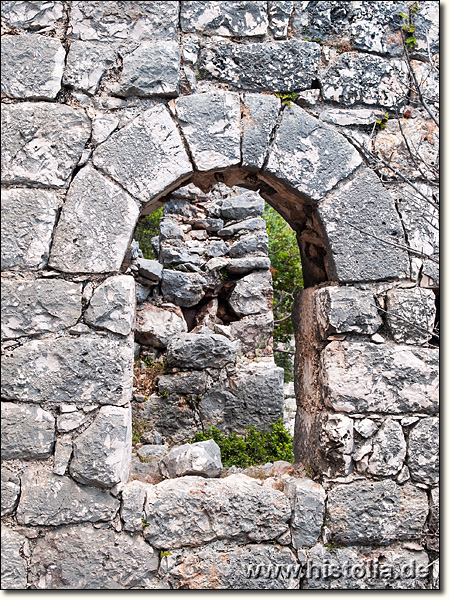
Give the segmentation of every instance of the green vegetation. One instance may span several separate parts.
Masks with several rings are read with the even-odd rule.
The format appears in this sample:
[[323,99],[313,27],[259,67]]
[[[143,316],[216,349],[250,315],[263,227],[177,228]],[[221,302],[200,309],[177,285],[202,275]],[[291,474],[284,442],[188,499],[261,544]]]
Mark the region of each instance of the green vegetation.
[[260,431],[253,427],[248,427],[245,436],[240,436],[234,433],[225,434],[215,427],[210,427],[206,432],[197,432],[190,442],[197,442],[212,439],[220,446],[223,465],[227,467],[235,466],[244,468],[249,466],[284,460],[290,462],[294,462],[292,447],[293,438],[285,428],[281,419],[271,425],[269,432]]
[[148,216],[143,217],[138,224],[135,231],[135,239],[139,242],[139,246],[143,254],[144,258],[149,259],[158,260],[151,245],[151,238],[159,235],[159,223],[163,213],[163,206]]
[[376,121],[377,128],[381,130],[386,128],[389,117],[389,113],[387,111],[384,116]]
[[416,25],[413,24],[412,19],[418,9],[418,3],[416,2],[410,10],[408,16],[403,13],[399,13],[399,16],[403,18],[405,22],[402,27],[405,37],[405,42],[406,46],[410,49],[414,49],[418,44],[417,40],[414,34],[416,30]]
[[292,101],[293,102],[295,103],[298,97],[298,94],[294,92],[280,92],[275,94],[277,97],[281,99],[282,103],[288,106],[291,106]]
[[166,557],[171,555],[171,552],[165,550],[161,550],[160,553],[160,558]]

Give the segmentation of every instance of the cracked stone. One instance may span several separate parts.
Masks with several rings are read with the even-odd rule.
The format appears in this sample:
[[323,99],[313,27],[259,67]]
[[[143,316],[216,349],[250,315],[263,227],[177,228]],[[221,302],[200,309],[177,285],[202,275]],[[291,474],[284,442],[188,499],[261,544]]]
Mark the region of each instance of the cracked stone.
[[262,2],[236,1],[232,2],[220,1],[213,4],[209,2],[202,2],[190,1],[182,3],[180,19],[181,27],[183,32],[201,33],[203,35],[216,35],[228,37],[247,37],[264,35],[267,31],[267,19],[266,8]]
[[102,78],[105,75],[106,71],[115,65],[117,57],[117,52],[110,44],[96,41],[84,42],[86,41],[73,41],[69,50],[66,67],[63,80],[64,84],[92,95],[97,92]]
[[135,317],[135,281],[133,277],[125,275],[119,275],[107,279],[95,289],[88,308],[85,314],[85,321],[97,327],[101,327],[122,335],[128,335],[134,327]]
[[[280,111],[281,103],[280,99],[272,95],[267,95],[246,93],[243,97],[242,136],[242,162],[243,166],[259,169],[262,168],[267,155],[273,131]],[[286,2],[282,2],[278,4],[286,4]]]
[[1,401],[1,435],[2,459],[13,459],[17,458],[30,459],[39,459],[46,458],[52,454],[55,442],[55,420],[51,413],[37,406],[29,405],[22,405]]

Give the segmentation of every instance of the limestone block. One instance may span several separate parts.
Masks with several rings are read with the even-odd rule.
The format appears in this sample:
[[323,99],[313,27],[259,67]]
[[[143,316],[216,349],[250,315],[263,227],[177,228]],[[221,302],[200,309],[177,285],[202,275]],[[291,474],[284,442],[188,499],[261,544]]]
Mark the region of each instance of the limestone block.
[[21,551],[26,541],[25,537],[8,527],[2,525],[1,530],[1,581],[3,590],[23,590],[27,588],[27,568],[26,561],[23,557]]
[[147,259],[140,257],[137,261],[137,265],[139,270],[139,274],[143,277],[150,280],[150,281],[159,282],[161,279],[163,267],[158,261]]
[[[272,133],[275,127],[280,110],[281,104],[281,100],[275,96],[267,95],[246,93],[243,97],[243,103],[244,107],[242,119],[242,162],[243,166],[260,169],[263,165],[268,151]],[[277,4],[289,4],[286,2],[280,2]]]
[[58,416],[57,421],[57,428],[59,432],[68,432],[78,428],[87,420],[87,415],[82,411],[72,411],[72,412]]
[[99,273],[119,270],[122,263],[139,215],[139,207],[136,201],[119,186],[108,179],[88,164],[77,174],[70,187],[55,233],[49,263],[52,267],[65,272],[80,272]]
[[412,480],[429,485],[436,485],[439,481],[439,418],[426,418],[421,420],[410,432],[408,443],[408,465],[411,475]]
[[271,310],[272,306],[272,279],[270,273],[265,271],[258,271],[245,276],[237,282],[228,300],[229,305],[236,315],[241,317],[253,314],[263,313]]
[[115,65],[117,56],[116,50],[110,44],[96,41],[73,41],[70,47],[66,63],[66,67],[63,80],[65,84],[89,94],[95,94],[97,91],[102,78],[108,70]]
[[241,258],[231,259],[227,262],[226,267],[227,271],[234,274],[244,275],[253,271],[260,270],[265,270],[269,269],[271,264],[269,257],[259,256],[250,256]]
[[20,479],[11,471],[5,467],[2,467],[1,472],[1,517],[6,516],[13,513],[18,503],[20,492]]
[[355,420],[354,424],[354,428],[362,437],[367,438],[371,437],[377,430],[377,427],[375,423],[372,419],[365,418],[361,420]]
[[166,348],[171,338],[178,333],[187,333],[188,329],[186,322],[180,309],[173,305],[165,304],[164,307],[159,307],[149,303],[143,303],[137,312],[136,329],[136,338],[138,342],[142,344],[160,348]]
[[201,395],[205,392],[208,381],[208,377],[206,371],[191,371],[185,372],[179,371],[172,375],[161,375],[158,380],[158,387],[159,393],[174,394],[184,395],[189,394]]
[[125,275],[118,275],[107,279],[99,286],[95,290],[85,314],[85,321],[97,327],[101,327],[122,335],[128,335],[134,327],[135,317],[135,281],[133,277]]
[[247,231],[264,230],[266,229],[266,225],[265,220],[259,217],[254,217],[256,218],[251,218],[228,225],[222,228],[218,231],[218,235],[226,238],[235,236],[237,234],[243,233]]
[[175,101],[175,106],[177,118],[198,169],[204,171],[234,166],[240,164],[240,102],[238,94],[227,92],[218,91],[181,97]]
[[146,484],[138,480],[132,480],[125,484],[122,491],[121,518],[123,522],[125,531],[138,532],[142,532],[143,528],[144,513],[144,509],[147,493],[149,486]]
[[183,240],[184,236],[183,232],[177,222],[172,218],[167,218],[165,217],[160,220],[159,224],[160,240],[163,241],[170,239],[179,239]]
[[378,109],[361,108],[356,108],[343,109],[339,108],[329,108],[320,113],[320,120],[330,123],[343,126],[354,125],[374,125],[378,119],[382,119],[385,115],[385,111]]
[[58,437],[56,441],[55,450],[53,473],[57,475],[63,475],[66,473],[72,454],[72,439],[70,435],[64,435]]
[[418,344],[426,343],[431,337],[433,332],[436,314],[436,308],[435,303],[436,299],[434,291],[420,288],[413,288],[411,289],[399,289],[389,290],[386,296],[386,308],[387,312],[386,319],[388,326],[392,333],[394,339],[397,343]]
[[220,448],[213,439],[191,444],[187,444],[174,448],[160,461],[159,466],[161,472],[164,477],[171,478],[182,477],[186,475],[196,475],[209,478],[220,477],[223,469]]
[[220,209],[221,217],[226,220],[242,220],[253,217],[260,217],[263,213],[265,204],[259,193],[250,191],[241,194],[225,198],[222,202]]
[[290,501],[293,514],[291,523],[292,541],[294,548],[306,547],[314,545],[319,537],[323,526],[326,493],[321,485],[307,478],[299,479],[290,478],[285,484],[284,492]]
[[35,103],[24,102],[24,103],[4,105],[2,111],[2,182],[6,184],[42,185],[53,188],[62,188],[68,185],[70,177],[80,158],[86,142],[90,136],[90,123],[83,110],[56,103],[39,102]]
[[234,344],[224,336],[216,334],[202,334],[182,333],[174,336],[169,340],[167,351],[167,363],[169,367],[175,367],[183,369],[203,369],[209,367],[216,368],[220,368],[228,364],[236,362],[236,350]]
[[169,451],[169,447],[165,445],[161,444],[145,444],[136,450],[136,454],[137,454],[139,458],[144,459],[145,462],[157,462],[161,460]]
[[230,323],[232,339],[239,340],[241,352],[245,355],[253,355],[258,351],[263,354],[265,349],[271,349],[273,345],[273,332],[274,324],[272,311],[259,314],[245,316],[238,320]]
[[430,50],[432,55],[439,53],[439,25],[440,7],[439,2],[433,1],[418,3],[418,9],[414,16],[414,23],[416,26],[416,30],[414,34],[417,40],[418,46],[413,50],[428,59]]
[[206,279],[198,273],[186,273],[164,269],[162,276],[162,284],[161,288],[164,299],[177,305],[183,307],[190,307],[196,305],[202,299],[205,294],[204,288],[207,284]]
[[269,26],[273,34],[275,39],[285,39],[287,35],[289,23],[295,3],[292,1],[269,1]]
[[331,475],[338,473],[345,476],[351,472],[351,455],[354,450],[354,443],[353,420],[345,415],[327,413],[322,423],[322,428],[320,434],[320,445],[322,452],[326,457],[328,464],[328,469],[326,474]]
[[164,204],[163,213],[164,216],[177,215],[188,218],[195,218],[199,213],[199,208],[194,204],[190,200],[183,197],[179,198],[175,196],[176,192],[171,195],[172,197],[170,201]]
[[164,265],[181,265],[185,263],[196,265],[200,262],[198,254],[190,251],[190,250],[186,244],[180,240],[172,240],[169,242],[161,242],[159,258]]
[[400,423],[392,419],[388,418],[384,422],[373,439],[373,452],[369,460],[368,467],[368,472],[373,475],[382,476],[390,476],[395,475],[401,470],[406,454],[406,443]]
[[29,405],[19,405],[8,402],[1,402],[1,437],[2,459],[13,459],[17,458],[30,459],[39,459],[46,458],[52,454],[55,441],[55,420],[51,413],[37,406]]
[[231,2],[221,1],[213,3],[208,2],[189,1],[183,3],[181,7],[180,23],[183,32],[200,33],[204,35],[216,35],[228,37],[247,37],[264,35],[267,31],[267,19],[266,8],[263,3],[258,2],[240,1]]
[[18,28],[37,30],[44,31],[51,29],[59,19],[63,18],[63,2],[42,0],[32,2],[26,1],[4,1],[1,5],[1,12],[2,24],[13,29]]
[[10,98],[44,100],[53,100],[60,90],[66,52],[58,39],[37,35],[15,35],[13,36],[3,36],[1,46],[1,67],[2,73],[1,92]]

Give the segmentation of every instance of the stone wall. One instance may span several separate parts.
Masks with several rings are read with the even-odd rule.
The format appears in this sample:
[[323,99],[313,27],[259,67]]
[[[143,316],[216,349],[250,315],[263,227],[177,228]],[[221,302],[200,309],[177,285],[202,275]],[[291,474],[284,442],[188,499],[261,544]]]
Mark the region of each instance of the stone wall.
[[[438,150],[439,2],[364,2],[35,2],[2,2],[2,589],[260,589],[439,588],[438,418],[436,312],[438,293]],[[276,463],[244,472],[224,472],[212,448],[180,447],[199,427],[215,424],[232,431],[273,422],[283,411],[282,377],[273,362],[270,274],[261,198],[277,209],[297,233],[306,287],[297,297],[293,317],[296,333],[295,389],[297,404],[294,447],[297,464]],[[132,419],[139,410],[151,424],[151,446],[173,445],[153,457],[155,466],[165,453],[158,483],[149,483],[132,454]],[[133,366],[137,342],[142,356],[166,357],[166,370],[148,401],[133,394]],[[132,240],[137,221],[164,203],[157,250],[159,261],[144,261]],[[414,49],[404,55],[400,12],[416,25]],[[417,97],[410,68],[419,80],[424,95]],[[323,570],[326,563],[342,570],[339,578]],[[364,565],[364,577],[347,565]]]

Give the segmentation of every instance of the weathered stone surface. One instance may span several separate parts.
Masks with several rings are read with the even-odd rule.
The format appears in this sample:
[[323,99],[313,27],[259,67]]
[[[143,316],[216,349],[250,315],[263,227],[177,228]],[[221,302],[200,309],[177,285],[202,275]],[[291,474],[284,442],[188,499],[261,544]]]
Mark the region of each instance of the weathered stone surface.
[[169,341],[167,349],[167,363],[169,367],[175,367],[183,369],[201,369],[209,367],[215,368],[219,368],[231,363],[236,363],[236,350],[234,344],[224,336],[216,334],[202,334],[182,333],[172,337]]
[[439,487],[435,488],[432,488],[430,494],[430,511],[429,526],[428,528],[431,535],[427,541],[427,548],[435,551],[439,551],[439,540],[440,520],[439,516],[440,514],[439,495],[440,497]]
[[16,35],[3,37],[1,45],[1,67],[2,73],[1,92],[10,98],[48,100],[54,99],[61,88],[61,79],[63,74],[65,55],[65,51],[59,40],[41,35]]
[[19,405],[8,402],[1,402],[1,435],[2,459],[13,459],[17,458],[32,459],[39,459],[49,457],[53,450],[55,439],[55,420],[51,413],[37,406]]
[[45,31],[52,28],[57,20],[62,18],[63,14],[63,2],[53,1],[36,1],[32,2],[26,1],[4,1],[1,5],[1,16],[2,22],[6,27],[38,30]]
[[131,460],[131,439],[132,435],[131,416],[131,407],[126,408],[107,406],[102,406],[93,423],[80,435],[73,441],[73,456],[70,466],[70,472],[74,479],[82,483],[99,487],[111,487],[118,483],[127,481]]
[[164,477],[171,478],[182,477],[186,475],[197,475],[211,478],[214,477],[220,477],[223,469],[220,448],[214,440],[208,440],[191,444],[187,444],[174,448],[160,461],[159,466],[161,472]]
[[137,449],[136,452],[139,458],[144,459],[145,462],[149,462],[160,461],[169,451],[169,447],[165,445],[155,444],[146,444]]
[[202,395],[206,390],[208,377],[206,371],[181,372],[179,371],[173,375],[161,375],[158,380],[158,389],[160,394],[164,392],[168,394],[175,394],[184,395],[189,394]]
[[239,317],[266,312],[271,310],[272,300],[272,279],[270,273],[259,271],[247,275],[238,281],[228,301],[230,307]]
[[196,305],[202,299],[205,294],[204,287],[207,283],[205,278],[198,273],[186,273],[164,269],[162,279],[162,284],[161,288],[164,299],[177,305],[183,307],[190,307]]
[[239,340],[241,352],[246,355],[254,355],[258,349],[264,354],[266,349],[270,352],[273,344],[273,329],[274,325],[273,318],[273,313],[271,311],[260,314],[245,316],[238,320],[230,323],[231,334],[233,339]]
[[322,78],[322,92],[324,100],[331,100],[347,106],[356,104],[379,105],[388,108],[394,109],[400,105],[408,88],[406,67],[401,61],[391,61],[378,56],[361,53],[345,52],[336,59],[327,70]]
[[54,462],[53,473],[57,475],[65,475],[72,455],[72,439],[70,435],[65,435],[57,437],[55,448]]
[[226,198],[222,202],[220,209],[221,217],[227,220],[242,220],[253,217],[260,217],[264,210],[264,201],[257,192],[248,191],[246,193]]
[[262,230],[266,230],[266,225],[265,220],[259,217],[256,217],[237,222],[238,223],[233,223],[222,228],[218,233],[219,236],[227,238],[227,237],[231,237],[241,232],[249,231]]
[[290,500],[293,513],[291,523],[292,537],[292,541],[294,548],[310,546],[315,544],[320,535],[323,524],[326,494],[321,485],[307,478],[299,479],[292,478],[285,483],[284,492]]
[[368,466],[368,470],[372,475],[383,476],[390,476],[395,475],[401,470],[406,454],[406,443],[400,423],[389,418],[384,421],[384,422],[373,439],[373,452],[369,460]]
[[50,472],[37,468],[29,468],[22,476],[22,491],[17,512],[17,519],[20,524],[27,525],[56,525],[85,522],[110,521],[118,511],[120,502],[108,493],[91,487],[80,486],[67,477],[61,477]]
[[[242,162],[243,166],[261,169],[263,165],[268,151],[272,133],[274,129],[281,105],[281,100],[271,95],[252,94],[246,93],[243,97],[244,110],[242,120]],[[287,2],[281,2],[277,4],[287,4]]]
[[119,334],[124,335],[128,335],[134,327],[135,315],[135,281],[133,277],[125,275],[119,275],[107,279],[99,286],[95,290],[85,314],[85,321],[97,327],[102,327]]
[[180,53],[178,43],[174,41],[160,41],[156,42],[144,42],[135,50],[123,58],[123,69],[117,88],[118,94],[122,96],[131,96],[146,97],[151,96],[174,97],[178,96],[180,79]]
[[296,2],[290,1],[270,1],[268,6],[269,22],[269,26],[273,34],[275,39],[285,39],[287,36],[289,21]]
[[9,184],[40,184],[53,188],[61,188],[67,186],[70,177],[80,158],[85,145],[90,135],[90,123],[83,110],[56,103],[26,103],[4,105],[2,109],[2,182]]
[[166,108],[160,104],[141,114],[120,130],[114,133],[102,144],[98,147],[93,156],[94,164],[105,172],[123,186],[134,196],[145,202],[155,199],[167,191],[170,186],[174,186],[191,174],[192,168],[180,135],[175,124]]
[[142,482],[137,480],[133,480],[125,484],[122,491],[122,501],[120,514],[126,531],[136,532],[142,532],[143,528],[144,507],[149,486]]
[[2,467],[1,472],[1,515],[2,517],[13,513],[18,503],[20,492],[20,479],[11,471],[5,467]]
[[71,336],[31,341],[3,357],[2,395],[5,399],[40,403],[48,400],[55,403],[100,404],[124,405],[131,400],[133,353],[133,341],[131,337],[120,340],[101,335],[89,334],[78,337]]
[[193,204],[190,200],[183,197],[179,198],[173,195],[177,192],[171,195],[172,199],[164,205],[163,212],[163,216],[172,215],[177,215],[188,218],[196,217],[199,213],[198,207]]
[[414,34],[417,40],[417,47],[413,51],[420,54],[428,59],[429,55],[429,51],[433,54],[439,53],[439,10],[440,6],[438,1],[427,1],[418,3],[418,9],[413,18],[413,21],[416,27]]
[[354,449],[353,420],[345,415],[327,413],[322,423],[322,429],[320,433],[319,443],[327,460],[327,465],[323,470],[326,475],[331,476],[335,474],[346,475],[351,472],[351,455]]
[[220,539],[228,539],[244,542],[251,541],[258,542],[275,539],[287,530],[291,511],[289,501],[283,493],[267,487],[263,487],[256,481],[244,475],[233,475],[223,479],[209,479],[189,476],[176,479],[166,480],[148,489],[145,507],[145,519],[150,525],[144,529],[144,537],[156,548],[178,548],[184,546],[195,546]]
[[70,19],[71,35],[74,39],[91,40],[101,40],[109,42],[132,42],[153,41],[157,39],[177,40],[178,14],[178,1],[138,1],[125,5],[119,1],[110,1],[106,5],[102,0],[88,2],[82,1],[74,1],[71,7]]
[[2,339],[13,339],[23,336],[56,331],[74,325],[81,315],[81,285],[61,280],[36,280],[32,281],[11,279],[3,279],[1,285],[1,297],[2,307],[1,311],[2,327]]
[[177,222],[172,218],[165,217],[160,220],[159,224],[159,228],[160,240],[163,241],[170,239],[179,239],[183,240],[184,236],[183,232]]
[[257,256],[250,256],[242,258],[231,259],[227,262],[226,267],[227,271],[233,274],[246,274],[256,270],[269,269],[271,264],[269,257]]
[[139,274],[143,277],[152,281],[159,282],[162,276],[163,267],[158,261],[154,260],[147,259],[140,257],[137,261],[137,265],[139,270]]
[[[362,169],[355,178],[327,196],[317,207],[328,238],[330,250],[330,269],[338,281],[345,282],[406,277],[409,271],[408,253],[397,246],[406,246],[402,226],[392,198],[389,193],[381,184],[375,173],[369,169]],[[375,255],[378,260],[372,260]]]
[[247,37],[264,35],[267,31],[267,19],[266,8],[263,3],[243,1],[238,1],[231,3],[224,1],[220,1],[213,4],[209,2],[188,1],[182,3],[180,19],[182,31],[198,33],[205,35],[216,35],[230,37]]
[[370,412],[380,412],[390,414],[416,412],[435,413],[438,409],[438,350],[403,346],[380,346],[356,342],[332,342],[325,349],[322,355],[322,372],[325,400],[327,405],[338,411],[363,413]]
[[65,272],[83,272],[98,273],[119,270],[125,255],[139,215],[139,207],[136,201],[120,187],[90,166],[86,166],[75,177],[70,187],[54,237],[49,263],[52,267]]
[[[274,545],[252,544],[241,547],[222,541],[213,543],[198,549],[182,549],[172,552],[170,556],[164,557],[161,562],[160,573],[164,580],[169,583],[172,589],[221,590],[256,590],[273,590],[298,589],[299,580],[298,575],[298,566],[293,552],[288,548]],[[292,576],[273,577],[271,571],[271,565],[285,564],[286,570],[292,568]],[[255,577],[249,576],[249,569],[255,566]],[[262,569],[258,570],[258,565],[262,565]]]
[[367,438],[372,436],[376,431],[377,427],[374,421],[366,418],[361,420],[355,420],[354,424],[354,428],[362,437]]
[[176,100],[175,105],[177,118],[188,144],[197,168],[203,171],[233,166],[240,163],[240,103],[238,94],[218,91],[182,97]]
[[329,108],[320,113],[320,120],[330,123],[343,126],[354,125],[374,125],[378,119],[382,119],[385,115],[385,111],[375,109],[361,108],[342,109],[340,108]]
[[331,531],[332,539],[339,543],[348,544],[374,544],[386,545],[397,540],[415,539],[420,533],[428,514],[428,502],[425,492],[407,484],[401,487],[391,480],[386,480],[375,482],[364,480],[345,485],[338,485],[328,493],[327,510],[327,525]]
[[422,344],[426,342],[431,338],[434,327],[436,312],[436,308],[435,304],[436,298],[433,291],[417,287],[410,289],[397,289],[388,291],[386,297],[387,323],[395,341],[399,343],[418,344]]
[[235,44],[227,42],[206,46],[201,49],[198,64],[199,71],[205,77],[229,84],[247,91],[262,91],[289,92],[308,89],[316,77],[320,59],[320,45],[313,43],[296,40],[248,44]]
[[97,590],[112,589],[146,589],[158,567],[158,555],[141,537],[104,529],[96,529],[89,525],[64,527],[47,533],[45,537],[39,539],[32,555],[30,572],[33,589],[90,589]]
[[160,246],[160,251],[159,258],[164,265],[180,265],[187,263],[194,265],[199,264],[199,256],[196,252],[191,252],[187,245],[180,240],[172,240],[169,242],[162,242]]
[[410,432],[408,443],[408,466],[413,480],[429,485],[436,485],[439,481],[439,418],[426,418],[421,420]]
[[1,526],[1,585],[3,590],[23,590],[27,588],[27,567],[25,559],[21,556],[21,551],[26,541],[25,537],[7,527]]
[[349,176],[361,162],[361,158],[354,148],[339,134],[312,116],[296,105],[292,105],[284,109],[280,125],[275,137],[274,143],[270,152],[266,171],[270,174],[314,200],[319,200],[342,179]]
[[64,84],[71,86],[76,90],[80,90],[89,94],[94,94],[97,92],[100,82],[106,71],[115,65],[117,56],[115,48],[106,43],[95,41],[88,42],[80,41],[73,41],[70,47],[66,63],[66,67],[63,80]]
[[74,411],[69,413],[58,416],[57,421],[57,428],[59,432],[68,432],[78,428],[87,420],[87,415],[82,411]]
[[50,244],[58,208],[60,203],[56,193],[46,190],[17,188],[1,190],[1,236],[2,240],[1,249],[1,270],[17,270],[42,269],[47,265]]
[[188,331],[186,322],[180,309],[172,305],[167,305],[160,307],[145,302],[137,312],[136,327],[136,338],[138,342],[147,345],[160,348],[165,348],[174,335]]

